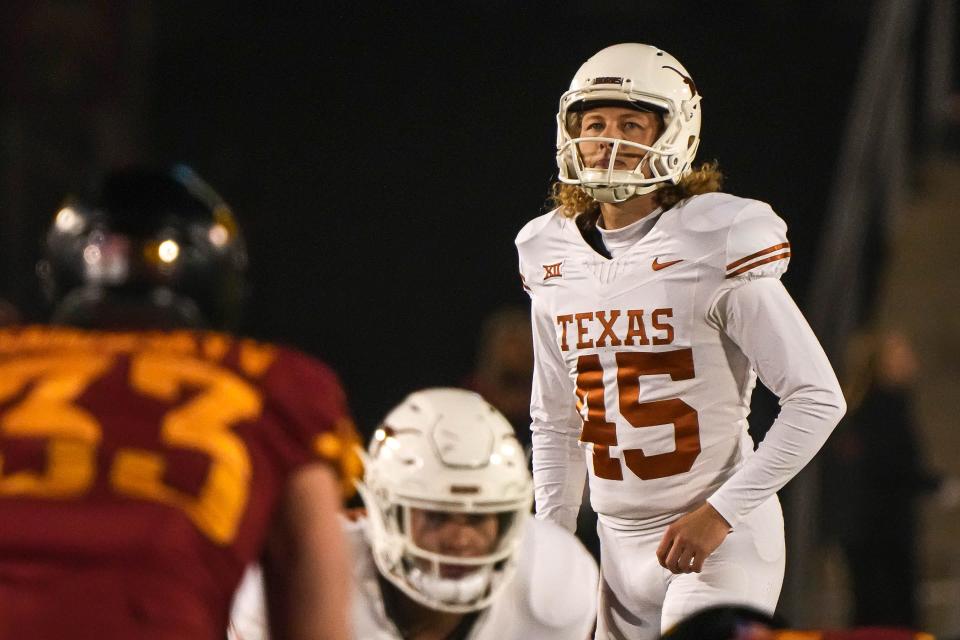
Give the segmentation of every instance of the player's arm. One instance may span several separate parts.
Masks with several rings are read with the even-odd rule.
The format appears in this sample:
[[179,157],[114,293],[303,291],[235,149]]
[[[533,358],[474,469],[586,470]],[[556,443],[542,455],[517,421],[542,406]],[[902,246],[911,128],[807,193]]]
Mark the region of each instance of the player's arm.
[[795,476],[815,455],[844,414],[846,406],[837,378],[819,342],[789,294],[777,278],[759,277],[740,282],[722,293],[716,305],[716,316],[724,332],[736,343],[752,364],[760,379],[780,400],[780,413],[753,456],[708,499],[709,503],[733,526]]
[[309,464],[295,471],[289,479],[268,544],[265,566],[266,589],[272,640],[309,640],[319,638],[337,640],[349,638],[349,554],[336,513],[340,510],[341,492],[337,476],[328,464]]
[[740,282],[723,292],[716,306],[716,315],[723,329],[749,359],[762,381],[781,399],[781,411],[756,452],[702,505],[669,526],[656,553],[661,565],[675,573],[700,572],[705,560],[724,540],[731,527],[736,527],[740,520],[781,488],[807,464],[823,444],[845,411],[845,403],[835,375],[816,337],[779,280],[773,277],[759,277]]
[[534,374],[531,399],[532,460],[537,518],[555,522],[572,532],[576,530],[576,520],[582,500],[586,468],[584,455],[578,443],[582,422],[576,410],[574,390],[556,340],[552,319],[540,309],[534,297],[531,314],[534,343]]
[[656,553],[661,564],[675,573],[700,572],[706,558],[721,544],[732,527],[785,484],[808,463],[836,425],[846,408],[836,377],[816,337],[779,280],[789,263],[790,249],[784,222],[764,203],[751,201],[737,216],[728,233],[724,263],[727,278],[718,291],[708,313],[708,321],[738,345],[762,381],[781,399],[781,412],[756,453],[701,506],[670,524]]

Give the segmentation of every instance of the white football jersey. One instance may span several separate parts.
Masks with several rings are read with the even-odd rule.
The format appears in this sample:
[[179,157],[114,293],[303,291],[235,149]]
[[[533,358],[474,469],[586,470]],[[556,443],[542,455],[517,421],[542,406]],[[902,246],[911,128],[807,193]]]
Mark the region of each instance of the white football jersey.
[[[573,535],[553,524],[528,518],[518,556],[518,566],[514,577],[488,608],[482,611],[467,637],[471,640],[527,640],[531,638],[583,640],[593,627],[596,611],[598,569],[592,557]],[[343,521],[353,560],[352,624],[354,636],[361,640],[399,640],[403,637],[385,611],[378,573],[365,532],[365,519],[357,522]],[[257,568],[249,570],[235,597],[231,620],[229,640],[268,640],[262,581]]]
[[[531,298],[536,361],[531,409],[536,446],[537,431],[574,438],[585,448],[592,506],[610,526],[655,526],[676,518],[713,494],[754,450],[746,428],[749,403],[756,376],[748,357],[724,332],[714,309],[722,292],[754,277],[778,278],[787,268],[790,252],[785,223],[764,203],[719,193],[691,197],[663,213],[643,238],[611,260],[600,255],[585,242],[574,220],[553,211],[529,222],[517,237],[521,276]],[[541,476],[537,483],[538,512],[557,489]],[[569,503],[576,495],[559,498]]]

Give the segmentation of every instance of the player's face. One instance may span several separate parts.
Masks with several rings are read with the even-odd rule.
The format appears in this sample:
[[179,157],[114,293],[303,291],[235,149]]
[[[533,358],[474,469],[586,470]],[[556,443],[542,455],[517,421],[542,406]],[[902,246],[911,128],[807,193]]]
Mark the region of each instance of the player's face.
[[[656,114],[623,107],[608,106],[591,109],[582,114],[579,137],[601,137],[618,139],[650,146],[655,142],[660,132],[659,118]],[[609,169],[612,151],[612,144],[608,142],[586,141],[578,144],[585,168]],[[614,170],[634,170],[645,154],[642,150],[629,146],[621,146],[614,159]]]
[[[496,514],[468,514],[416,509],[412,509],[410,515],[413,541],[424,550],[449,556],[466,558],[482,556],[493,551],[499,534],[499,522]],[[441,565],[441,573],[443,577],[454,578],[475,569],[461,565]]]

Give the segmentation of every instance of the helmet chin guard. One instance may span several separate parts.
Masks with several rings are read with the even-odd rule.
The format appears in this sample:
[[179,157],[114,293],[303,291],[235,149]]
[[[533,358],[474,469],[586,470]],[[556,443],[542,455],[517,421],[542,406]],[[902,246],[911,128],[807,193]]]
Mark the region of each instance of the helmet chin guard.
[[436,573],[423,570],[418,567],[412,568],[408,573],[408,579],[416,598],[421,594],[427,595],[430,601],[448,603],[448,606],[470,606],[474,603],[481,601],[483,597],[490,589],[493,576],[493,571],[491,567],[485,566],[475,571],[470,573],[459,579],[443,578]]
[[[523,451],[508,421],[477,394],[463,390],[437,388],[413,393],[389,414],[377,430],[364,457],[365,475],[357,487],[367,509],[367,533],[377,570],[405,595],[427,608],[458,613],[472,612],[487,606],[513,577],[521,535],[532,504],[532,483]],[[494,532],[487,548],[456,552],[444,546],[437,547],[417,538],[413,521],[415,510],[421,518],[456,519],[467,522],[484,518]]]
[[582,187],[590,196],[599,202],[610,203],[618,203],[623,202],[637,195],[651,192],[656,190],[657,186],[646,187],[642,188],[630,185],[619,185],[621,186],[597,187]]
[[[690,171],[699,143],[701,98],[692,79],[681,64],[667,53],[652,46],[631,43],[615,45],[602,50],[589,59],[574,76],[569,89],[561,98],[557,118],[557,150],[558,178],[562,183],[577,185],[599,202],[618,203],[638,195],[650,193],[667,184],[676,184]],[[572,115],[592,108],[617,104],[645,111],[661,113],[664,128],[657,140],[650,146],[614,138],[578,136],[579,131],[571,131]],[[610,143],[612,150],[608,168],[591,168],[585,166],[578,146],[584,142]],[[624,147],[643,154],[641,161],[634,170],[613,170],[616,157]]]

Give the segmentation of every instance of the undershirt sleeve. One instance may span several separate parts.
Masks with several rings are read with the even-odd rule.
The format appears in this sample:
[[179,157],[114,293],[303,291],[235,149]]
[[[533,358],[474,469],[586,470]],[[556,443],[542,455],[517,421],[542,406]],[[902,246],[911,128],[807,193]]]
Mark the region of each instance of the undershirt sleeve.
[[576,521],[582,499],[586,472],[585,456],[578,444],[582,421],[576,408],[574,388],[558,346],[552,319],[540,310],[534,296],[531,311],[534,346],[534,373],[530,406],[533,453],[532,460],[537,519],[552,521],[572,532],[576,530]]

